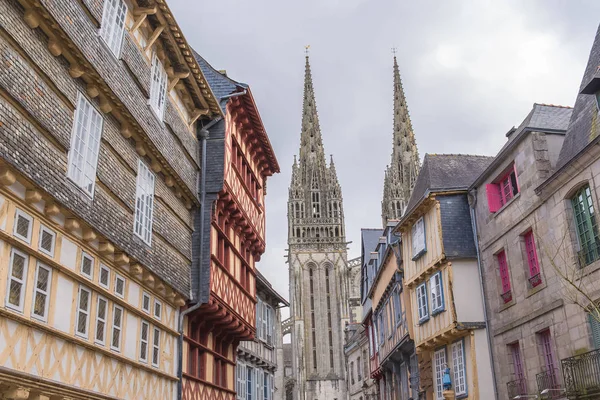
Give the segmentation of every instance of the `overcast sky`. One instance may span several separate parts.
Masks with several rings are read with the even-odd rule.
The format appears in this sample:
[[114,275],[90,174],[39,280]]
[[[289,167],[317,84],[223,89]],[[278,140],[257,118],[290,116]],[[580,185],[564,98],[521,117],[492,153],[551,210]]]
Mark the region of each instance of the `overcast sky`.
[[505,133],[524,119],[535,102],[572,106],[600,18],[600,3],[596,0],[463,1],[365,0],[225,0],[207,1],[167,0],[189,43],[217,69],[226,69],[230,77],[250,85],[281,167],[281,173],[269,179],[267,199],[267,250],[258,267],[281,294],[288,298],[288,268],[284,257],[287,246],[287,223],[286,208],[293,156],[299,149],[304,68],[304,46],[309,44],[313,79],[326,154],[333,154],[343,194],[347,237],[350,242],[349,258],[360,256],[360,227],[380,227],[380,205],[385,167],[390,161],[392,138],[392,47],[397,47],[397,57],[420,155],[427,153],[458,153],[495,155],[505,140]]

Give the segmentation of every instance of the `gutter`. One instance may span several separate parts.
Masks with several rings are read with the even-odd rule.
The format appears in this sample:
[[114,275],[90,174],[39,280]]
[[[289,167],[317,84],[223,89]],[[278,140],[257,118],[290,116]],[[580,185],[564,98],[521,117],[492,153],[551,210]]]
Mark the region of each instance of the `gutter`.
[[[219,117],[202,127],[198,123],[197,135],[201,143],[201,172],[199,193],[200,195],[200,244],[198,258],[198,266],[200,267],[202,260],[203,252],[203,248],[202,244],[204,239],[204,223],[206,188],[206,142],[209,136],[208,129],[223,119]],[[204,304],[198,301],[199,293],[195,293],[193,297],[193,301],[197,301],[191,307],[179,313],[178,330],[179,335],[178,340],[178,363],[177,376],[178,380],[177,387],[177,399],[182,400],[182,367],[183,345],[183,323],[186,316],[200,308]],[[198,274],[198,291],[200,286],[200,274]]]
[[[476,220],[475,207],[474,202],[469,201],[472,226],[476,250],[478,271],[481,293],[484,305],[484,320],[488,345],[488,350],[491,364],[492,380],[495,397],[495,399],[498,399],[498,391],[496,379],[496,372],[494,358],[494,354],[492,348],[492,338],[489,326],[489,319],[487,310],[488,308],[488,302],[485,295],[483,273],[479,247],[478,233]],[[469,192],[469,195],[474,192],[476,193],[476,189]],[[472,198],[476,199],[476,195]]]

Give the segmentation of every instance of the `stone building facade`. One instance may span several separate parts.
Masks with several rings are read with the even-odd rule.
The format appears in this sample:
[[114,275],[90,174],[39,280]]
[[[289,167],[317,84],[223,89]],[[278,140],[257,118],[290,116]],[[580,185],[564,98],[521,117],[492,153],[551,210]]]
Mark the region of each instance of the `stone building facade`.
[[341,400],[346,398],[347,391],[344,352],[344,327],[349,323],[350,315],[348,304],[349,289],[345,231],[342,195],[333,160],[327,166],[324,152],[316,105],[309,60],[307,55],[306,62],[302,124],[299,160],[294,159],[288,204],[288,230],[291,318],[292,322],[293,366],[295,385],[294,395],[296,400]]
[[[254,340],[241,342],[237,348],[236,369],[236,384],[237,400],[255,399],[260,400],[284,400],[283,369],[283,339],[281,333],[281,307],[289,306],[288,302],[274,290],[270,283],[257,270],[256,334]],[[277,354],[280,349],[282,354]]]
[[369,372],[369,355],[368,340],[362,324],[358,323],[350,323],[346,329],[346,338],[345,351],[348,374],[348,400],[377,400],[377,388],[372,383]]
[[216,70],[198,54],[193,52],[194,57],[217,98],[224,116],[202,125],[201,139],[206,165],[201,181],[202,205],[195,216],[194,245],[193,251],[195,263],[191,276],[192,300],[185,311],[183,357],[183,400],[233,400],[236,395],[236,349],[241,341],[252,341],[256,334],[257,275],[256,264],[265,250],[265,205],[267,178],[280,170],[250,88],[247,84],[241,83]]
[[[600,291],[598,284],[599,248],[596,208],[599,203],[597,179],[600,168],[600,154],[598,147],[600,80],[600,29],[596,35],[574,108],[535,104],[532,111],[519,128],[509,133],[507,142],[494,161],[471,189],[485,279],[484,286],[488,303],[489,322],[493,340],[498,398],[502,399],[518,395],[537,395],[545,391],[552,398],[562,397],[565,390],[568,398],[597,397],[600,378],[593,372],[600,346],[597,304]],[[577,298],[572,294],[575,287],[581,288]],[[506,187],[506,191],[498,191],[498,185]]]
[[456,397],[470,399],[490,399],[494,397],[493,382],[484,308],[483,293],[480,289],[480,280],[476,244],[473,236],[472,221],[466,192],[472,183],[492,161],[491,157],[467,155],[431,155],[427,154],[405,213],[395,230],[402,234],[402,258],[406,296],[413,322],[411,336],[415,343],[419,366],[420,398],[428,400],[439,400],[443,398],[443,388],[442,379],[446,366],[450,367],[453,387]]
[[199,120],[218,117],[222,112],[195,60],[188,57],[190,50],[167,5],[133,1],[79,1],[8,0],[0,2],[0,245],[0,393],[5,399],[138,399],[176,399],[178,380],[178,334],[179,309],[189,297],[194,214],[200,203],[196,186],[200,165],[196,128]]

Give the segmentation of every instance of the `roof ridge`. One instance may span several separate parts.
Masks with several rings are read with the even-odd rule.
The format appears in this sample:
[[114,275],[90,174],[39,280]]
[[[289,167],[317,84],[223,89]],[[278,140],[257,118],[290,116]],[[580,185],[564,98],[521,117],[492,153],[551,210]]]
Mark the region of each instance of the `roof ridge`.
[[426,153],[426,155],[438,157],[443,156],[466,156],[471,157],[490,158],[494,158],[494,156],[481,155],[477,154],[454,153]]
[[543,103],[539,103],[535,102],[534,105],[538,105],[542,106],[558,108],[573,109],[573,107],[571,106],[566,106],[553,104]]
[[201,55],[194,49],[192,47],[192,51],[196,59],[199,58],[203,60],[206,65],[207,66],[216,74],[220,77],[221,77],[229,81],[233,84],[237,86],[244,85],[244,83],[237,81],[233,79],[227,75],[222,73],[217,69]]

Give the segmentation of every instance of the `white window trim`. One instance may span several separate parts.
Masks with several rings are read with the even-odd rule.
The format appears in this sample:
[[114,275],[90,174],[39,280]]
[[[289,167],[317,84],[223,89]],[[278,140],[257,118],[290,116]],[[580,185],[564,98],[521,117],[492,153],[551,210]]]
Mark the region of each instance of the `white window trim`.
[[[52,259],[54,256],[55,247],[56,239],[56,233],[52,230],[45,226],[46,225],[41,224],[40,227],[40,232],[38,242],[38,247],[39,251],[51,257]],[[52,239],[51,249],[52,250],[48,251],[42,247],[42,240],[43,234],[44,232],[51,235]]]
[[[80,270],[81,275],[91,280],[93,280],[95,264],[95,260],[94,257],[84,251],[82,251],[82,255],[81,259]],[[83,269],[84,261],[86,257],[91,260],[91,268],[90,274],[85,273]]]
[[[108,12],[109,0],[105,0],[103,9],[102,22],[101,26],[98,32],[99,35],[115,57],[119,59],[123,42],[123,38],[126,30],[125,25],[128,9],[127,4],[122,0],[119,3],[116,7],[114,18],[109,21],[108,18]],[[112,32],[113,35],[116,35],[116,45],[112,46],[104,35],[107,35],[111,26],[113,30],[117,29],[117,22],[116,20],[119,15],[119,8],[124,8],[123,26],[120,28],[121,32],[119,33]]]
[[[126,287],[126,278],[121,275],[115,272],[114,289],[113,287],[115,295],[121,298],[123,298],[125,297]],[[120,294],[117,290],[117,284],[118,280],[122,280],[123,282],[123,292],[121,293]]]
[[[149,340],[150,336],[150,327],[149,323],[143,320],[141,321],[140,332],[140,348],[138,353],[139,359],[141,362],[146,363],[148,362]],[[146,349],[143,357],[142,358],[141,349],[142,343],[145,343],[146,347]],[[143,334],[143,327],[145,326],[147,327],[146,334],[146,338],[144,341]]]
[[[451,349],[453,368],[453,378],[454,388],[457,396],[466,395],[468,391],[466,371],[466,354],[464,344],[464,339],[461,339],[451,344]],[[457,376],[460,372],[457,364],[459,360],[459,356],[462,361],[462,371],[464,382],[460,388],[457,383],[458,381]],[[458,348],[459,355],[456,358],[455,350]]]
[[[49,302],[51,291],[52,272],[52,268],[40,262],[37,262],[35,274],[34,287],[32,301],[32,308],[31,314],[32,318],[34,318],[47,323],[48,316]],[[38,292],[41,294],[46,296],[45,300],[44,311],[44,315],[42,316],[34,313],[35,307],[36,296]],[[38,288],[39,269],[41,268],[48,271],[48,276],[47,289],[48,290],[44,291]]]
[[[123,340],[123,322],[125,318],[125,313],[123,308],[115,304],[114,303],[113,308],[111,327],[111,331],[110,348],[115,351],[120,352],[121,348],[121,344]],[[120,325],[115,325],[115,311],[120,309],[121,315]],[[119,331],[119,340],[117,346],[113,345],[115,333],[115,331]]]
[[[426,233],[424,216],[421,216],[414,224],[411,229],[411,235],[412,255],[411,253],[412,260],[416,260],[418,258],[424,253],[426,252]],[[419,232],[419,227],[421,228]]]
[[[95,317],[96,321],[94,335],[94,342],[104,346],[106,342],[106,333],[107,319],[109,307],[109,304],[107,299],[101,296],[97,296],[96,307],[96,313]],[[103,321],[104,327],[102,333],[102,340],[97,339],[98,323]],[[105,307],[104,318],[99,317],[99,308],[101,300],[105,302]]]
[[[6,307],[19,312],[23,312],[25,296],[28,268],[29,261],[29,257],[27,254],[20,251],[15,248],[12,248],[10,257],[9,272],[7,282],[7,288],[6,297],[5,301]],[[14,280],[21,284],[21,289],[19,297],[19,305],[17,306],[9,303],[10,291],[10,285],[12,280]],[[13,269],[14,257],[15,253],[24,258],[23,279],[18,279],[13,277]]]
[[[82,337],[87,339],[89,332],[90,305],[92,298],[92,294],[90,290],[85,287],[80,285],[78,292],[76,312],[77,312],[75,324],[75,335]],[[78,330],[80,315],[82,311],[86,316],[85,332],[79,332]],[[84,291],[88,293],[88,302],[87,309],[81,309],[81,303],[80,305],[81,297],[81,292]]]
[[[30,215],[19,209],[16,209],[15,218],[14,217],[13,235],[17,238],[22,240],[31,245],[32,232],[33,224],[33,219]],[[17,233],[17,228],[18,224],[17,224],[19,217],[23,217],[24,219],[28,220],[29,223],[27,236],[25,237]]]
[[[154,327],[153,330],[152,351],[152,366],[158,368],[160,364],[160,336],[161,332],[158,328]],[[154,351],[157,350],[157,359],[155,363],[154,356]],[[158,338],[158,344],[156,341],[157,336]]]
[[[67,177],[80,189],[92,199],[94,194],[99,150],[103,127],[103,119],[102,115],[87,98],[78,92],[77,106],[71,133],[70,147],[68,154],[68,162]],[[83,144],[83,151],[81,171],[81,177],[78,181],[73,175],[74,161],[74,153],[73,149],[75,148],[79,123],[81,107],[85,103],[89,104],[90,114],[88,121],[91,121],[94,115],[99,116],[99,131],[97,143],[93,152],[95,159],[93,163],[89,163],[93,169],[93,179],[91,179],[91,187],[89,191],[85,188],[85,169],[88,162],[87,158],[89,145],[92,135],[90,123],[85,127],[88,135]],[[83,142],[83,136],[81,138]]]
[[[433,364],[435,397],[436,400],[443,400],[443,382],[442,384],[443,379],[444,367],[448,363],[446,351],[445,347],[435,350],[434,355]],[[439,366],[439,370],[438,372],[437,354],[441,353],[443,354],[443,362]],[[438,387],[438,377],[441,384]]]
[[[136,186],[135,209],[133,224],[134,222],[134,234],[144,241],[149,246],[151,246],[152,242],[153,214],[155,189],[155,175],[142,160],[138,160],[138,170],[136,180]],[[151,188],[151,200],[150,204],[145,204],[144,209],[138,208],[138,201],[143,194],[142,191],[148,190],[148,195],[150,192]],[[152,182],[146,182],[144,175],[148,174],[152,176]],[[148,234],[148,238],[144,238],[144,229],[146,229]],[[140,232],[135,228],[139,222]],[[149,186],[142,188],[142,185]]]
[[[150,314],[150,309],[152,304],[150,295],[146,292],[142,292],[141,310],[145,312],[145,313]],[[144,299],[147,298],[148,298],[148,306],[146,309],[144,306]]]
[[[105,265],[101,263],[100,262],[100,267],[99,271],[98,280],[100,286],[108,290],[110,288],[111,276],[111,272],[110,268]],[[103,271],[107,271],[107,281],[108,282],[104,283],[101,282],[102,274]]]
[[[424,282],[416,288],[417,302],[418,318],[419,322],[424,322],[429,318],[428,299],[427,286],[425,282]],[[424,299],[422,307],[419,300]],[[421,313],[424,309],[423,314]]]
[[[443,310],[444,306],[443,291],[443,283],[441,271],[439,271],[429,278],[430,296],[431,312],[434,313],[438,311]],[[435,278],[439,276],[439,286],[435,282]],[[437,304],[436,298],[439,298],[439,304]]]
[[[168,97],[167,89],[168,85],[168,77],[164,67],[155,52],[152,54],[151,73],[151,83],[149,104],[161,123],[164,118],[164,114]],[[162,90],[164,99],[162,105],[159,104],[161,90]],[[160,74],[157,82],[154,78],[156,73]],[[160,70],[155,71],[156,67]]]
[[[154,300],[153,307],[153,314],[156,319],[160,321],[162,316],[163,306],[162,302],[155,298]],[[160,312],[159,310],[158,316],[156,312],[156,307],[158,304]]]

